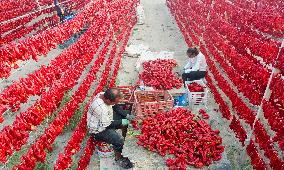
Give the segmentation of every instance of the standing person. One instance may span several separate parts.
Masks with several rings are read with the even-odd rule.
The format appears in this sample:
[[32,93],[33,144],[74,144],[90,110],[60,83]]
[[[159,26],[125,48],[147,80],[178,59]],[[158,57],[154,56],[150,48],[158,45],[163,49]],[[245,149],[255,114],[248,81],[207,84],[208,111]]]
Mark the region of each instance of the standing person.
[[55,9],[59,18],[60,18],[60,22],[63,22],[64,20],[64,15],[65,17],[64,12],[63,8],[60,7],[58,3],[58,0],[54,0]]
[[189,48],[187,51],[187,55],[189,59],[188,63],[187,63],[183,69],[182,80],[183,78],[184,83],[186,82],[184,81],[189,81],[198,80],[204,78],[206,74],[206,70],[207,66],[206,60],[203,54],[196,49],[198,48]]
[[60,22],[68,21],[69,20],[74,18],[74,14],[71,12],[69,8],[65,7],[61,8],[59,5],[58,0],[54,0],[55,9],[57,12],[58,17],[60,18]]
[[[133,116],[128,114],[124,113],[122,109],[117,105],[121,97],[120,91],[115,88],[111,88],[103,92],[99,93],[89,107],[87,115],[87,126],[91,135],[95,140],[102,141],[111,145],[112,143],[115,154],[115,160],[119,166],[123,168],[128,169],[133,167],[133,163],[126,157],[122,157],[122,152],[127,129],[129,122],[129,120],[133,120]],[[116,131],[116,129],[122,129],[124,140]],[[118,115],[115,120],[113,120],[114,116],[113,111]]]

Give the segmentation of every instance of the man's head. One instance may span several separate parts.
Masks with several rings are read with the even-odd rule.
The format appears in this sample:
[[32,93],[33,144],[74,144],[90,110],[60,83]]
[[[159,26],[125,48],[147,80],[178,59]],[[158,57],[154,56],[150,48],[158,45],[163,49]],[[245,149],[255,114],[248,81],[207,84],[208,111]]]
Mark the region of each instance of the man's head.
[[192,48],[188,48],[187,52],[187,56],[190,58],[192,58],[196,57],[199,53],[199,52],[196,47]]
[[119,90],[120,89],[114,88],[110,88],[106,90],[104,94],[104,102],[108,105],[114,105],[118,103],[119,103],[120,97],[121,99],[121,94]]

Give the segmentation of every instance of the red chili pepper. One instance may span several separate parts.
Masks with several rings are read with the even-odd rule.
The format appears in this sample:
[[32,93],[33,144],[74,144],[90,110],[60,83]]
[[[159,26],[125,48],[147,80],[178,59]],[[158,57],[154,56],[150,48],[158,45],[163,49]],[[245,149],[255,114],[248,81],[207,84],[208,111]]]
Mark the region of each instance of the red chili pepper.
[[190,92],[204,92],[204,87],[201,85],[195,82],[191,82],[193,83],[188,84],[188,88]]

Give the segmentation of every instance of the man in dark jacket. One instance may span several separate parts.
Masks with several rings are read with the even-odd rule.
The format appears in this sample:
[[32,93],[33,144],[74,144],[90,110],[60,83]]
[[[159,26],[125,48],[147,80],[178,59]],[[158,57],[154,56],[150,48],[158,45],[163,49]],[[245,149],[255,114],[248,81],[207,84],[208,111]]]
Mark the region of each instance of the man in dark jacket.
[[61,8],[59,5],[58,0],[54,0],[55,9],[59,18],[60,18],[60,22],[64,22],[66,20],[68,21],[69,20],[73,18],[74,18],[74,14],[66,7]]

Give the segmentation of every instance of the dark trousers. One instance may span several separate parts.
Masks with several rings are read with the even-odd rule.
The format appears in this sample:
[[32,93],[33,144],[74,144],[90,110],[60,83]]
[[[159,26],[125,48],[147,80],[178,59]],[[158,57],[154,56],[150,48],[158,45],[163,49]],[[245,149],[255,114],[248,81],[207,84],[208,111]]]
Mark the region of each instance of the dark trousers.
[[184,84],[186,80],[187,81],[199,80],[205,77],[206,73],[206,71],[192,71],[189,73],[184,73],[183,72],[182,77]]
[[[122,110],[116,106],[114,108],[114,112],[113,119],[118,121],[113,121],[111,125],[107,127],[104,131],[101,132],[96,134],[92,134],[92,136],[94,139],[95,140],[104,142],[113,145],[113,149],[118,152],[122,152],[123,147],[124,143],[124,139],[122,138],[125,138],[127,133],[127,126],[122,126],[119,120],[124,119],[125,119],[125,116],[123,114],[119,114],[118,112],[122,112]],[[122,137],[117,131],[116,133],[116,129],[121,129],[122,131]]]
[[96,134],[92,134],[92,138],[93,136],[94,140],[99,141],[106,142],[104,143],[112,144],[114,150],[121,153],[123,149],[124,141],[124,140],[121,135],[118,134],[115,129],[105,129],[105,130],[101,132]]

